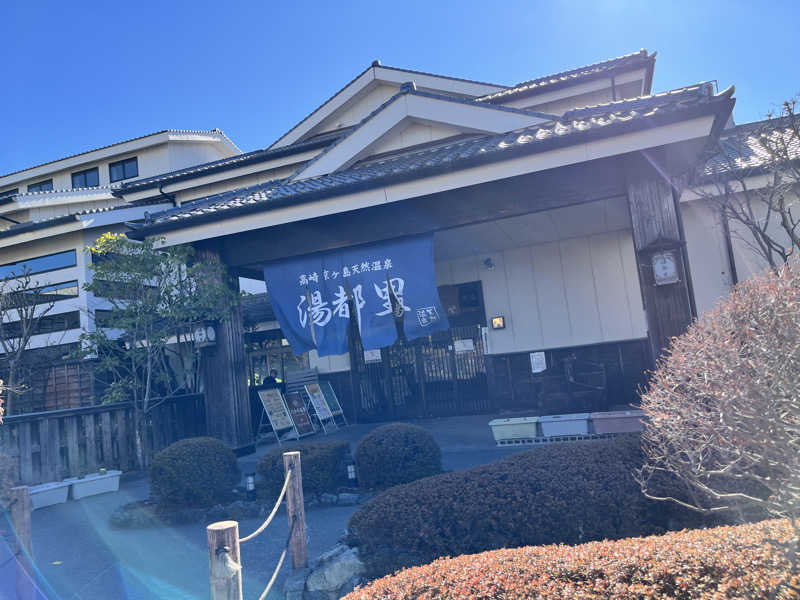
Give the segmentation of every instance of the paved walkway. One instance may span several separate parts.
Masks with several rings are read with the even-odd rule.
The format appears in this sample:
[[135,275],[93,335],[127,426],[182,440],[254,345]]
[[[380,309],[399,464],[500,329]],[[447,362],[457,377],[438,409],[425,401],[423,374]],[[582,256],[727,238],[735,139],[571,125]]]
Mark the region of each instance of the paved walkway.
[[[198,524],[139,530],[116,530],[108,527],[108,518],[115,509],[124,503],[146,498],[149,492],[146,479],[125,482],[118,493],[96,496],[34,511],[32,518],[34,549],[38,568],[64,600],[165,599],[175,600],[208,598],[208,565],[205,524]],[[495,447],[487,423],[493,416],[479,416],[413,421],[431,430],[442,448],[444,469],[455,470],[490,462],[519,450]],[[285,512],[263,534],[242,546],[245,600],[258,598],[275,565],[288,533]],[[316,556],[331,548],[345,532],[348,520],[357,507],[312,508],[307,514],[310,556]],[[304,440],[343,439],[354,445],[365,433],[378,425],[355,425],[324,436],[320,435]],[[243,472],[254,471],[257,459],[273,445],[259,445],[257,454],[239,459]],[[260,525],[260,519],[240,521],[240,531],[244,536]],[[286,564],[270,599],[279,600],[282,582],[289,570]]]

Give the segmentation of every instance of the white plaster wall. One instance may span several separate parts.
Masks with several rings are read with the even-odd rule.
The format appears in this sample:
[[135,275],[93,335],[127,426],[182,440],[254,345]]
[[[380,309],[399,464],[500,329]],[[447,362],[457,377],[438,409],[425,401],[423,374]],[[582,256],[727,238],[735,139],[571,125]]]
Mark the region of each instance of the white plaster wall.
[[399,91],[399,87],[385,84],[379,84],[369,88],[323,120],[308,133],[305,138],[357,124],[373,111]]
[[[752,234],[742,225],[732,222],[730,227],[737,274],[740,281],[762,272],[769,266],[767,261],[754,246]],[[791,244],[789,236],[781,226],[774,212],[767,228],[767,233],[783,247],[790,248]],[[791,207],[793,214],[800,214],[800,196],[787,197],[787,206]],[[766,207],[753,207],[756,214],[762,221],[766,219]],[[800,256],[796,252],[792,260],[800,260]]]
[[713,308],[719,300],[730,292],[733,281],[728,259],[724,231],[719,214],[706,200],[696,200],[689,202],[682,202],[681,208],[695,299],[699,315]]
[[309,364],[310,368],[315,368],[321,373],[328,373],[346,371],[350,370],[349,354],[333,355],[322,357],[318,356],[316,349],[309,351]]
[[[478,280],[482,282],[487,321],[498,314],[505,317],[506,329],[489,331],[490,354],[529,351],[646,337],[646,323],[640,294],[630,231],[623,230],[578,237],[473,256],[436,262],[437,285],[455,284]],[[489,270],[483,263],[490,257],[496,268]]]
[[451,137],[463,133],[462,131],[456,128],[438,124],[416,123],[412,123],[401,132],[395,132],[387,137],[387,139],[380,141],[370,149],[369,155],[375,155],[416,145]]

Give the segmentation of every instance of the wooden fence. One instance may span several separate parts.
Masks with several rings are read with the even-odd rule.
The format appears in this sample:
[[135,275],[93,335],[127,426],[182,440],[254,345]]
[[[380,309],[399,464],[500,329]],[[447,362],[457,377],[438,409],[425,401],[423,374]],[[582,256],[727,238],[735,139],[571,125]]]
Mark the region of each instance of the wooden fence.
[[[97,471],[101,467],[126,471],[136,468],[133,423],[133,406],[126,402],[63,410],[8,416],[0,427],[0,455],[11,458],[12,479],[25,485],[56,481]],[[156,400],[153,409],[148,413],[146,430],[151,454],[180,439],[206,434],[203,394],[196,394]]]

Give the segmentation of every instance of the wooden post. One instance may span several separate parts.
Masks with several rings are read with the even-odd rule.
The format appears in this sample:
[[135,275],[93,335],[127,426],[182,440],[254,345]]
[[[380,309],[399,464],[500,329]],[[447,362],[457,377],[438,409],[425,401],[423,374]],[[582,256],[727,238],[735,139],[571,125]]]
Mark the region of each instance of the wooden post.
[[[239,453],[245,453],[254,449],[254,435],[252,425],[250,398],[247,385],[247,365],[241,307],[236,305],[227,318],[217,324],[216,331],[216,343],[203,349],[201,355],[201,369],[204,387],[207,434],[222,440]],[[198,249],[196,256],[200,260],[212,262],[220,260],[219,253],[214,247],[203,247]],[[229,274],[225,283],[238,291],[238,279]]]
[[[32,505],[28,486],[13,487],[9,493],[11,503],[10,508],[10,515],[13,526],[15,530],[18,542],[31,557],[33,553],[31,533],[31,517]],[[17,552],[23,548],[16,548]]]
[[9,492],[9,496],[11,503],[9,509],[10,517],[16,536],[13,550],[17,558],[16,571],[16,597],[21,600],[33,600],[35,591],[32,583],[33,567],[33,552],[31,534],[31,517],[32,505],[28,486],[13,487]]
[[[628,161],[628,198],[631,216],[633,238],[636,254],[653,358],[657,358],[672,337],[682,334],[693,318],[687,257],[682,250],[684,242],[682,234],[681,215],[673,194],[664,160],[660,153],[655,152],[648,154],[649,161],[637,154]],[[666,243],[673,244],[676,249],[674,253],[679,277],[677,282],[659,286],[655,284],[649,248]],[[660,170],[654,167],[653,163],[661,166]]]
[[236,521],[221,521],[207,526],[207,535],[209,555],[211,600],[242,600],[242,587],[241,564],[238,524]]
[[286,494],[287,508],[289,526],[291,529],[293,520],[296,520],[292,534],[290,544],[293,568],[298,569],[306,568],[308,564],[308,555],[304,506],[300,452],[295,451],[283,453],[285,474],[291,468],[293,472]]

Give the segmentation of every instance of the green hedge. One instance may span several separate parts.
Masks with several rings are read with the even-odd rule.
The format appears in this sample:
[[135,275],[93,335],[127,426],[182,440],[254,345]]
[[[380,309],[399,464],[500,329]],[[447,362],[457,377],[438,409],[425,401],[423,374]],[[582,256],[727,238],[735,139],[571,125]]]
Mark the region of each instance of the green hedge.
[[229,499],[233,488],[239,483],[241,477],[236,457],[233,451],[220,440],[209,437],[198,437],[184,439],[172,444],[155,455],[150,467],[150,476],[151,490],[159,505],[175,507],[198,507],[211,506]]
[[670,519],[678,526],[696,522],[679,520],[689,515],[670,504],[647,501],[631,474],[643,462],[638,435],[606,440],[557,444],[536,448],[484,466],[427,478],[392,488],[366,503],[350,520],[349,529],[354,542],[363,547],[362,555],[372,576],[382,575],[403,567],[428,562],[438,557],[478,552],[495,548],[556,543],[574,544],[592,540],[650,534],[664,531]]
[[356,448],[355,459],[360,486],[368,489],[383,488],[412,481],[442,472],[441,451],[437,443],[429,431],[419,426],[403,423],[396,423],[378,427],[363,437]]
[[378,580],[345,596],[344,600],[556,600],[589,599],[640,600],[650,599],[719,600],[726,598],[797,598],[798,594],[781,585],[794,579],[794,586],[800,584],[787,556],[775,547],[775,540],[786,545],[792,540],[793,530],[788,520],[718,528],[678,532],[660,536],[589,543],[577,546],[540,546],[501,550],[440,560]]
[[335,493],[338,487],[346,485],[346,474],[344,466],[344,460],[350,450],[347,442],[317,442],[279,447],[270,451],[258,461],[257,470],[262,479],[260,495],[266,502],[273,502],[279,494],[284,482],[283,452],[299,451],[301,456],[304,497],[311,497],[327,492]]

